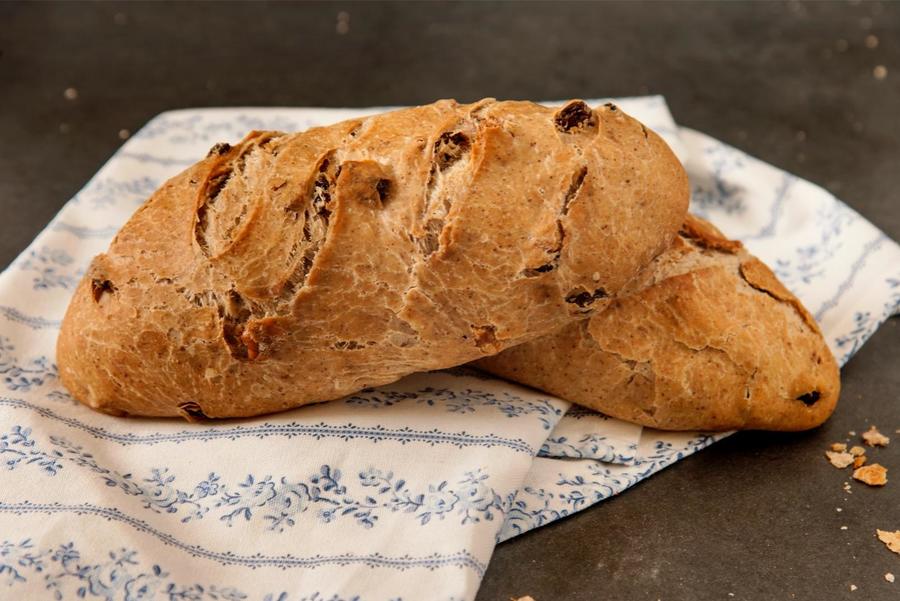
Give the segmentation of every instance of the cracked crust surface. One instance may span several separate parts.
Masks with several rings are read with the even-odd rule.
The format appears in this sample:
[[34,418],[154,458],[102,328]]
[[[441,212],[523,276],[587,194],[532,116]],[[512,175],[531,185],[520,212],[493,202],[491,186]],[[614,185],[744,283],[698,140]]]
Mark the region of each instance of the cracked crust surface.
[[605,310],[584,321],[571,324],[554,333],[477,362],[478,367],[622,419],[651,427],[673,430],[718,430],[741,429],[800,430],[814,427],[825,421],[834,409],[840,392],[839,369],[812,316],[762,262],[745,251],[740,243],[726,239],[714,226],[700,219],[689,215],[672,247],[657,258]]
[[391,382],[409,373],[457,365],[549,333],[606,305],[648,262],[670,244],[687,210],[688,186],[682,167],[662,140],[611,104],[593,109],[577,100],[557,110],[526,102],[498,102],[488,99],[468,106],[446,101],[296,133],[253,132],[237,145],[217,144],[206,158],[162,186],[118,233],[107,252],[96,257],[73,297],[58,340],[57,358],[63,383],[81,402],[107,413],[195,418],[256,415],[340,397],[365,387]]

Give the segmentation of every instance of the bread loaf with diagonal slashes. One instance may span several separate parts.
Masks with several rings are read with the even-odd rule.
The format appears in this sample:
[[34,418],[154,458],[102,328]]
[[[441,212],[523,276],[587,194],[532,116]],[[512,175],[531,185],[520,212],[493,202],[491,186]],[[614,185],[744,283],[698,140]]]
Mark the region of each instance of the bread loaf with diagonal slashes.
[[388,383],[410,373],[461,364],[549,333],[604,306],[650,261],[671,243],[684,217],[689,195],[685,172],[661,138],[610,104],[593,109],[578,100],[557,109],[526,102],[498,102],[490,99],[467,105],[446,101],[296,133],[253,132],[237,145],[216,144],[209,156],[163,185],[119,231],[106,253],[95,258],[71,301],[57,344],[61,379],[78,400],[107,413],[154,416],[223,417],[255,415],[337,398],[363,388]]
[[673,246],[652,262],[606,309],[587,320],[569,324],[557,332],[476,362],[480,368],[631,422],[667,430],[721,430],[738,429],[801,430],[818,426],[833,413],[840,391],[839,369],[813,317],[762,262],[747,252],[740,243],[726,239],[713,225],[690,215]]

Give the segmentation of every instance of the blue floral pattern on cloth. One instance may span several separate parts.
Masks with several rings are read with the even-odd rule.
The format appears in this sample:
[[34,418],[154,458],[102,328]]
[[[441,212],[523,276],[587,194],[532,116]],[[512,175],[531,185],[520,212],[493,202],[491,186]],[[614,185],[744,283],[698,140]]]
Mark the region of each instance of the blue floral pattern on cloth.
[[854,355],[868,338],[872,336],[877,328],[890,317],[897,314],[900,309],[900,278],[886,278],[885,284],[890,293],[881,310],[876,312],[869,311],[859,312],[854,312],[852,329],[847,333],[836,338],[836,344],[846,358]]
[[[73,199],[73,203],[90,203],[94,209],[100,209],[119,204],[129,204],[133,207],[147,199],[159,186],[161,181],[150,177],[142,176],[130,179],[108,178],[96,179]],[[60,228],[58,223],[54,228],[61,231],[80,232],[89,232],[92,230],[78,229],[64,226]],[[103,228],[102,232],[107,232],[109,228]],[[109,236],[110,237],[115,234],[115,229]]]
[[185,489],[178,488],[175,474],[167,467],[155,467],[143,478],[101,466],[94,455],[63,437],[49,437],[54,449],[42,450],[31,437],[31,429],[17,425],[0,437],[0,455],[8,455],[5,465],[10,470],[29,465],[37,466],[50,476],[55,476],[63,466],[60,459],[95,473],[106,484],[140,500],[143,508],[157,513],[176,514],[182,523],[205,518],[211,511],[224,525],[232,526],[235,520],[263,520],[268,530],[282,532],[296,525],[296,515],[312,509],[324,524],[346,517],[368,529],[377,523],[382,512],[400,512],[424,526],[434,519],[442,520],[453,515],[462,525],[503,516],[506,510],[499,495],[488,485],[489,475],[480,470],[468,471],[452,485],[446,480],[428,485],[423,492],[411,490],[406,480],[396,477],[393,472],[369,467],[359,471],[355,480],[349,485],[340,470],[325,464],[306,478],[296,479],[248,474],[240,481],[228,483],[217,472],[211,472],[201,481]]
[[567,457],[581,459],[587,458],[609,463],[624,464],[633,463],[637,458],[637,443],[627,444],[624,452],[612,444],[605,435],[593,433],[588,433],[575,440],[571,440],[564,436],[549,436],[541,447],[540,456],[547,457]]
[[[159,115],[130,139],[0,277],[0,598],[196,601],[412,601],[426,592],[437,601],[471,601],[483,576],[495,544],[608,499],[727,434],[663,433],[630,425],[464,366],[418,375],[334,401],[263,418],[208,424],[163,420],[124,420],[101,415],[76,403],[60,384],[53,348],[68,298],[90,262],[134,211],[161,183],[201,157],[216,141],[234,142],[252,129],[295,130],[373,113],[379,109],[246,109],[177,110]],[[825,191],[709,137],[676,125],[661,97],[615,101],[665,138],[689,170],[694,208],[731,236],[744,240],[814,312],[839,360],[844,364],[900,305],[900,248],[859,215]]]
[[0,375],[3,379],[3,384],[7,390],[19,392],[26,392],[36,388],[41,387],[48,383],[56,381],[58,374],[56,365],[45,356],[41,356],[21,361],[15,353],[15,347],[8,337],[0,335]]
[[55,319],[48,319],[41,317],[31,316],[14,307],[0,306],[0,314],[7,320],[12,323],[18,323],[23,324],[34,330],[38,330],[47,328],[58,329],[61,324],[61,320]]
[[31,437],[31,429],[16,425],[7,433],[0,436],[0,460],[6,468],[10,470],[31,465],[39,468],[49,475],[55,476],[63,466],[58,460],[63,456],[59,451],[53,450],[49,452],[35,447],[35,442]]
[[708,217],[717,212],[723,212],[727,214],[734,214],[742,212],[745,206],[747,191],[744,187],[734,183],[728,176],[745,165],[745,155],[738,151],[723,144],[714,144],[703,149],[703,154],[708,158],[710,168],[706,173],[706,177],[694,178],[692,192],[692,210],[701,216]]
[[[226,440],[234,441],[244,438],[263,439],[271,437],[288,438],[309,438],[317,441],[331,438],[344,441],[363,440],[374,442],[392,441],[401,444],[420,443],[431,446],[446,445],[461,448],[472,446],[488,448],[501,447],[529,456],[535,455],[534,448],[522,438],[510,439],[491,434],[470,434],[464,431],[453,432],[434,428],[430,430],[416,430],[406,426],[395,429],[388,429],[381,425],[369,427],[348,423],[300,423],[295,421],[276,423],[265,422],[258,425],[208,428],[137,434],[127,431],[116,431],[92,425],[73,417],[67,417],[48,407],[34,404],[24,400],[0,396],[0,407],[24,409],[88,434],[94,438],[122,445],[154,445],[166,443],[207,442]],[[69,404],[76,402],[64,389],[56,388],[46,393],[44,399]]]
[[[302,595],[292,595],[284,591],[252,597],[239,589],[208,584],[176,582],[159,564],[147,565],[142,562],[138,552],[124,547],[111,550],[101,557],[86,560],[74,542],[63,543],[52,549],[37,549],[33,541],[27,538],[15,542],[7,540],[0,541],[0,581],[14,591],[16,584],[25,583],[32,579],[41,580],[49,596],[56,601],[71,599],[92,599],[134,601],[242,601],[257,597],[265,601],[365,601],[361,596],[348,597],[324,594],[317,591]],[[403,601],[399,596],[393,601]]]
[[412,392],[405,391],[379,390],[368,388],[345,398],[344,403],[375,408],[394,405],[406,401],[412,401],[430,407],[440,408],[452,413],[471,414],[475,412],[476,407],[490,407],[509,418],[536,414],[547,429],[562,415],[563,411],[546,399],[528,400],[508,391],[502,391],[498,393],[473,389],[468,387],[455,389],[426,387],[418,391]]
[[596,460],[587,460],[578,465],[567,464],[550,459],[542,460],[541,469],[532,471],[545,472],[543,480],[534,474],[519,491],[509,510],[509,514],[502,530],[498,535],[498,540],[505,540],[571,514],[617,494],[681,459],[708,446],[727,435],[698,435],[685,437],[677,434],[667,435],[658,434],[658,438],[645,437],[642,443],[643,449],[635,451],[642,457],[637,465],[618,465]]
[[72,269],[74,259],[66,250],[59,248],[52,248],[48,246],[44,246],[39,249],[28,251],[26,256],[20,263],[20,269],[33,275],[32,282],[34,290],[49,290],[55,288],[72,289],[78,282],[83,272],[77,269]]

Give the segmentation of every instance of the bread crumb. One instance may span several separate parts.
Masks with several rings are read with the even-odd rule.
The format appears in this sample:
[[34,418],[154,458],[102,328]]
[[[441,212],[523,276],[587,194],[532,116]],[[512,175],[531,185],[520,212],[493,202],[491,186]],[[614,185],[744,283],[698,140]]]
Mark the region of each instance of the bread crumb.
[[841,469],[847,467],[852,464],[854,459],[853,456],[845,452],[840,452],[826,451],[825,453],[830,463],[835,467]]
[[900,554],[900,530],[892,531],[885,531],[878,529],[876,532],[878,539],[888,547],[888,549],[895,553]]
[[889,572],[884,575],[885,580],[890,583],[894,583],[895,581],[895,576],[891,573]]
[[124,140],[125,140],[129,138],[131,134],[129,130],[124,128],[119,130],[118,135],[119,139]]
[[850,591],[856,591],[858,587],[856,585],[852,584],[850,586]]
[[536,601],[530,596],[524,596],[526,597],[521,597],[517,599],[511,598],[510,601]]
[[838,507],[836,509],[837,512],[842,512],[842,508]]
[[887,75],[887,68],[883,65],[877,65],[873,70],[873,75],[875,79],[880,80],[884,80]]
[[841,526],[840,529],[842,530],[846,530],[849,528],[846,525],[845,526]]
[[887,482],[887,469],[877,463],[858,468],[853,472],[852,477],[871,486],[884,486]]
[[874,49],[878,47],[879,43],[878,37],[872,34],[868,34],[865,39],[865,46],[870,49]]
[[859,468],[865,464],[867,459],[865,455],[861,455],[854,458],[852,466],[855,469]]
[[849,436],[854,436],[856,435],[856,431],[850,431],[848,432]]
[[350,28],[350,14],[346,11],[340,11],[337,16],[336,32],[340,35],[344,35],[348,33]]
[[847,445],[844,443],[833,443],[831,446],[831,450],[835,452],[843,452],[847,451]]
[[861,446],[854,446],[850,448],[849,453],[855,457],[857,456],[864,455],[865,453],[865,449]]
[[69,87],[64,90],[63,95],[65,99],[70,100],[76,100],[78,97],[78,93],[77,89],[73,87]]
[[863,433],[862,437],[865,443],[869,446],[887,446],[891,440],[882,434],[877,430],[876,426],[872,425],[869,430]]

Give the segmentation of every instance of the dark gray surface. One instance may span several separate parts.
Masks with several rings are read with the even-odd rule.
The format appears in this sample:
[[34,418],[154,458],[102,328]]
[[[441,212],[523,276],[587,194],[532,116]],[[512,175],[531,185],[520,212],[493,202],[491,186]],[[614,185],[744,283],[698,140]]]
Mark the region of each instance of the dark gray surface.
[[[664,93],[676,119],[829,188],[896,239],[900,237],[900,5],[887,3],[467,4],[336,4],[0,4],[0,267],[13,259],[117,148],[119,129],[134,131],[160,111],[180,107],[240,105],[353,106],[422,103],[441,97],[558,98]],[[841,488],[848,475],[826,465],[822,452],[828,444],[874,423],[892,434],[900,425],[900,338],[896,318],[884,326],[843,371],[843,399],[833,420],[817,431],[792,435],[742,433],[674,466],[618,498],[498,547],[478,598],[491,601],[529,594],[539,601],[609,600],[804,599],[898,599],[900,586],[883,580],[888,570],[900,575],[900,560],[873,537],[875,528],[900,529],[900,482],[875,491],[856,484],[849,496]],[[897,443],[877,453],[878,460],[900,475],[900,438]],[[338,11],[349,12],[349,33],[336,33]],[[878,48],[867,48],[863,40],[871,33],[879,38]],[[872,76],[876,64],[888,68],[883,81]],[[78,89],[76,101],[63,98],[67,87]]]

